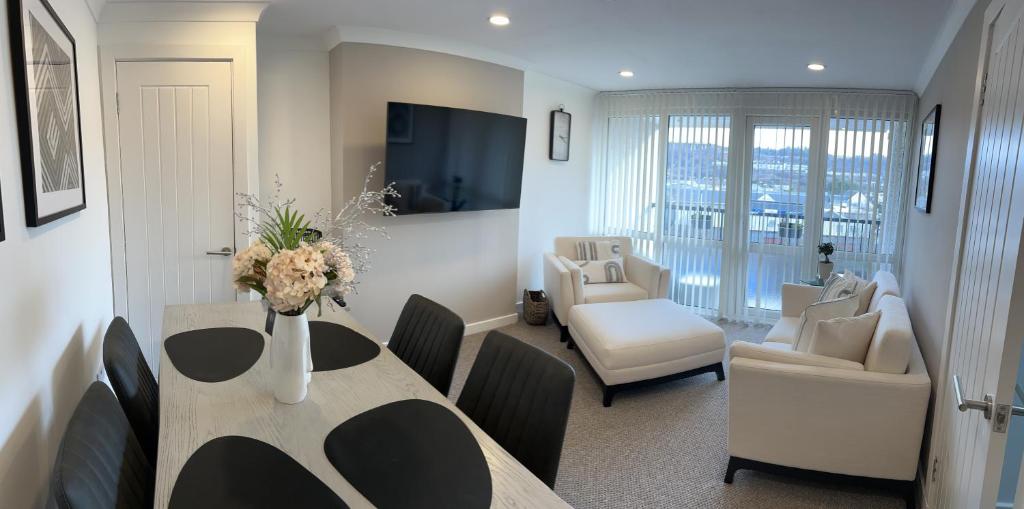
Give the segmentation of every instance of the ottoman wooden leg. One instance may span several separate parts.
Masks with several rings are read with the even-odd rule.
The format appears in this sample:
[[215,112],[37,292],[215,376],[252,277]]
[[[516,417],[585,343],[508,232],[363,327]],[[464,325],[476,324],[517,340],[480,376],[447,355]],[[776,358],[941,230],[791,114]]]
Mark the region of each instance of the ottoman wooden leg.
[[714,366],[714,369],[717,376],[718,381],[724,381],[725,379],[724,367],[722,363],[720,362]]
[[615,394],[615,387],[602,384],[603,390],[603,407],[610,407],[612,403],[613,398]]

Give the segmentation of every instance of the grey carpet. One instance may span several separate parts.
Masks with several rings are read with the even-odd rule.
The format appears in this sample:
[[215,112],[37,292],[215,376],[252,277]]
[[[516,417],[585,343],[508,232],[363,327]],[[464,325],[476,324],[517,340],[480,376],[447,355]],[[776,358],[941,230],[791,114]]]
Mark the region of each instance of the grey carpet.
[[[521,322],[500,330],[553,354],[573,366],[577,376],[573,402],[555,491],[568,503],[579,509],[606,508],[903,508],[903,500],[878,492],[848,487],[840,488],[779,476],[748,471],[737,472],[733,485],[725,485],[722,480],[727,462],[727,382],[717,382],[714,373],[617,394],[612,407],[604,408],[601,403],[601,392],[594,375],[575,350],[567,350],[555,325],[533,327]],[[458,397],[484,336],[480,334],[467,337],[463,344],[450,395],[453,401]],[[761,342],[768,329],[762,326],[722,323],[728,342],[739,340]]]

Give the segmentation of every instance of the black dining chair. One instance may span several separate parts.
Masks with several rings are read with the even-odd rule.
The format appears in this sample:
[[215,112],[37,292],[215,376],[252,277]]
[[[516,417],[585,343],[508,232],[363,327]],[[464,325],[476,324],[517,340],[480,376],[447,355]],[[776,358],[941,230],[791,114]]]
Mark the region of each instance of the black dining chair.
[[145,455],[117,401],[107,386],[101,382],[92,382],[76,408],[68,424],[58,450],[51,480],[51,505],[62,509],[77,508],[149,508],[153,506],[155,479],[155,472]]
[[569,365],[545,352],[501,332],[491,331],[485,338],[456,405],[497,442],[550,487],[554,488],[572,397],[575,373]]
[[452,378],[465,330],[465,324],[459,316],[445,307],[418,294],[414,294],[407,301],[402,311],[395,329],[387,346],[393,352],[404,362],[424,378],[441,393],[447,395],[450,388]]
[[120,404],[143,450],[151,464],[156,465],[159,431],[159,391],[157,382],[142,353],[135,335],[123,317],[115,317],[106,331],[103,347],[103,363],[109,379]]

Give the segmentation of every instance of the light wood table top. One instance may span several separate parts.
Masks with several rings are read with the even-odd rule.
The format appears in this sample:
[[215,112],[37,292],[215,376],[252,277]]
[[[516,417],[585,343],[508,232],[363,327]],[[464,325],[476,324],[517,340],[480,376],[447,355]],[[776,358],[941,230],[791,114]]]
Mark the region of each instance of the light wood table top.
[[[422,399],[443,405],[460,418],[478,441],[492,475],[492,507],[569,507],[558,496],[477,426],[448,400],[386,348],[371,361],[345,369],[313,373],[306,401],[293,405],[281,404],[274,399],[269,382],[270,337],[263,332],[266,316],[259,301],[239,303],[167,306],[164,314],[162,339],[191,330],[215,327],[244,327],[263,333],[266,341],[263,353],[255,365],[242,375],[224,382],[208,383],[193,380],[180,373],[168,358],[166,349],[161,346],[160,377],[160,425],[155,504],[159,508],[167,508],[173,486],[185,462],[203,444],[219,436],[236,435],[262,440],[288,454],[320,479],[351,507],[372,507],[365,497],[341,476],[325,455],[323,444],[328,433],[349,418],[384,404],[404,399]],[[317,317],[315,307],[309,313],[310,319],[339,323],[373,339],[372,335],[345,311],[324,305],[323,316]]]

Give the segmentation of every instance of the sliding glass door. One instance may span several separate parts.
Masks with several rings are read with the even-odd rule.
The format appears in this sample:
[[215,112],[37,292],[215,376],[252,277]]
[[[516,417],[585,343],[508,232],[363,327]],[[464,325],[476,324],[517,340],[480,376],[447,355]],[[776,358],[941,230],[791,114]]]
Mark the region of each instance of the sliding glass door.
[[726,200],[731,120],[729,116],[715,115],[668,116],[665,178],[663,189],[660,258],[662,263],[672,268],[674,283],[669,289],[669,297],[682,304],[705,310],[717,310],[719,303],[720,275],[722,271],[723,245],[723,232],[726,222]]
[[814,167],[817,163],[815,143],[817,137],[816,118],[782,117],[748,117],[747,146],[744,180],[749,183],[744,190],[747,194],[745,201],[746,259],[744,281],[746,314],[771,316],[781,310],[781,288],[783,283],[796,281],[812,274],[806,273],[808,250],[808,225],[813,224],[809,190],[816,187]]
[[900,226],[906,197],[909,133],[916,98],[911,94],[840,92],[684,91],[609,93],[599,96],[599,134],[595,142],[590,228],[594,234],[631,236],[636,252],[672,269],[669,298],[705,315],[768,322],[780,314],[782,285],[815,277],[818,242],[834,242],[836,270],[849,270],[869,278],[878,270],[899,271]]

